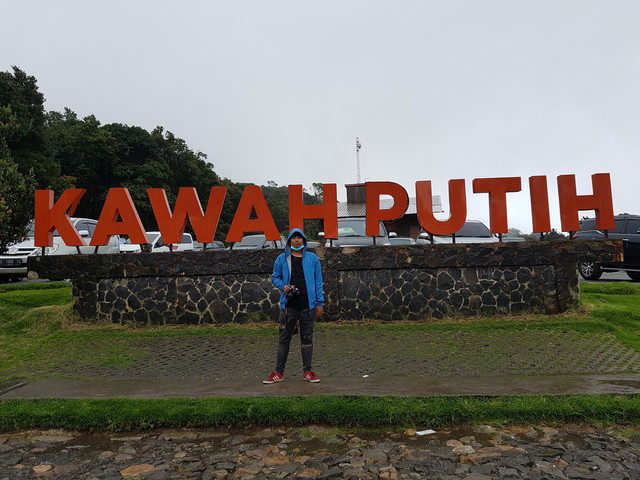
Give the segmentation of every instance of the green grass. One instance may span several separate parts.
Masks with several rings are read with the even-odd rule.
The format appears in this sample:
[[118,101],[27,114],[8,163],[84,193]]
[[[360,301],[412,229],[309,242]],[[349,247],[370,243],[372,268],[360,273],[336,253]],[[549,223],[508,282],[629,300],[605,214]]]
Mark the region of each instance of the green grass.
[[640,424],[640,397],[632,395],[576,395],[572,396],[514,396],[489,398],[471,397],[408,398],[394,397],[337,397],[331,396],[301,397],[233,398],[139,400],[22,400],[0,401],[0,431],[11,431],[30,428],[61,428],[84,431],[133,431],[164,427],[168,428],[222,426],[232,427],[253,425],[274,426],[278,425],[297,426],[320,424],[342,427],[383,428],[440,428],[456,424],[569,423],[582,422],[597,424]]
[[[573,395],[569,396],[517,396],[490,398],[470,397],[409,398],[395,397],[284,397],[138,400],[0,400],[0,430],[7,431],[35,427],[109,431],[144,430],[156,427],[180,427],[325,424],[341,427],[433,428],[462,423],[494,423],[579,422],[640,425],[640,395]],[[72,359],[72,346],[82,345],[94,339],[113,339],[112,346],[92,356],[91,361],[104,365],[125,365],[131,360],[122,343],[114,340],[174,336],[243,334],[248,335],[276,335],[272,325],[238,325],[195,327],[162,327],[131,328],[108,324],[93,324],[80,321],[71,310],[71,286],[63,282],[14,286],[0,285],[0,369],[1,381],[17,376],[8,372],[25,365],[33,369]],[[640,352],[640,286],[620,282],[613,284],[581,284],[581,307],[574,312],[553,316],[496,317],[430,322],[335,324],[320,323],[317,330],[342,329],[346,332],[362,329],[427,332],[431,331],[504,332],[527,329],[608,333],[635,350]],[[56,351],[56,357],[37,355],[41,351]]]
[[605,325],[611,328],[617,339],[635,350],[640,352],[640,286],[626,282],[619,282],[606,284],[595,284],[581,283],[581,302],[589,312],[589,320],[594,323]]

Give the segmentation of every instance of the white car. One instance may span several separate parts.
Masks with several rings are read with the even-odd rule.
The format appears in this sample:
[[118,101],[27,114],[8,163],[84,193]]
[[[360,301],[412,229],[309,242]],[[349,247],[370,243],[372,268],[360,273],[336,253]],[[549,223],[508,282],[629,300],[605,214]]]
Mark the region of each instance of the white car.
[[[151,247],[151,252],[158,253],[158,252],[181,251],[194,251],[194,243],[191,234],[185,232],[182,237],[181,243],[171,245],[171,251],[169,245],[164,243],[163,239],[159,231],[154,231],[146,233]],[[140,244],[132,244],[129,238],[124,243],[120,245],[120,252],[125,253],[138,253],[142,251]]]
[[33,222],[25,239],[8,247],[7,251],[0,255],[0,279],[18,280],[27,276],[27,259],[31,256],[38,256],[44,254],[51,255],[90,254],[97,253],[102,254],[119,253],[119,236],[115,235],[111,237],[107,245],[97,247],[89,245],[97,224],[97,220],[84,218],[70,217],[72,224],[87,245],[78,247],[74,246],[67,246],[57,231],[54,231],[52,247],[35,247],[34,242],[34,227]]

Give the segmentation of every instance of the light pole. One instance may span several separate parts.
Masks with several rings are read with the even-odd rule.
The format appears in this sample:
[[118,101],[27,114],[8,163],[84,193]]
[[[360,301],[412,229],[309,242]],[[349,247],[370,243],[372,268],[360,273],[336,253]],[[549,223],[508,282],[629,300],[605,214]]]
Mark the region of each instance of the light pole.
[[356,137],[356,150],[357,170],[357,183],[361,183],[360,172],[360,153],[361,145],[359,137]]

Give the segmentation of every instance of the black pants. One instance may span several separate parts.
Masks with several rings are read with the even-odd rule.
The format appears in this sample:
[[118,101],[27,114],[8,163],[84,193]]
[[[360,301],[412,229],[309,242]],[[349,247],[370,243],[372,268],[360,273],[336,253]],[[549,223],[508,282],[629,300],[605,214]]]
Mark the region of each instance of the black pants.
[[301,350],[304,374],[312,369],[311,365],[313,349],[313,333],[315,318],[316,318],[315,309],[311,310],[307,309],[300,310],[288,308],[280,309],[279,322],[280,326],[279,335],[279,340],[277,356],[277,365],[275,371],[282,376],[284,372],[289,353],[291,340],[298,322],[301,345]]

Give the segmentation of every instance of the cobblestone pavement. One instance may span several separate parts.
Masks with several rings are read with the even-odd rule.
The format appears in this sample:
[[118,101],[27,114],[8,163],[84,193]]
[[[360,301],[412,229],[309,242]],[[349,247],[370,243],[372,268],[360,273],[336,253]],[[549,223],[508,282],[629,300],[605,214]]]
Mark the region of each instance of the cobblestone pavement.
[[[319,324],[314,339],[314,369],[320,376],[357,376],[472,377],[476,376],[640,373],[640,354],[618,341],[613,335],[566,331],[529,330],[504,332],[424,331],[394,328],[385,331],[368,329],[366,325],[355,328],[324,328]],[[35,370],[26,363],[10,371],[0,372],[5,377],[62,376],[89,379],[128,380],[220,380],[239,378],[257,381],[273,370],[277,345],[276,326],[273,334],[201,335],[138,338],[96,339],[59,346],[65,353],[59,358],[49,350],[36,353],[35,358],[48,358],[48,364],[44,368],[39,361]],[[301,377],[301,366],[298,338],[294,337],[287,367],[287,377]]]
[[499,429],[485,426],[419,435],[414,429],[403,432],[340,431],[318,426],[290,429],[255,429],[158,430],[143,434],[91,434],[60,431],[29,431],[0,435],[0,479],[150,479],[284,479],[288,478],[489,480],[494,479],[576,479],[597,480],[640,479],[640,435],[637,429],[596,428],[584,425],[567,425],[562,427],[520,426]]
[[[304,428],[247,429],[159,430],[141,434],[94,434],[59,431],[28,431],[0,434],[0,479],[217,479],[265,479],[298,478],[490,480],[495,479],[640,479],[640,429],[599,428],[583,425],[568,425],[551,428],[546,426],[497,428],[487,426],[417,435],[414,429],[404,432],[338,431],[315,425]],[[640,355],[616,340],[612,335],[555,331],[490,332],[432,331],[425,333],[395,328],[384,331],[361,328],[318,328],[315,341],[315,370],[322,376],[367,374],[412,377],[464,377],[609,374],[640,373]],[[59,357],[48,351],[39,353],[50,358],[47,368],[30,369],[28,362],[7,374],[82,378],[95,381],[188,380],[222,380],[238,377],[259,382],[273,367],[277,338],[274,334],[211,335],[110,339],[108,344],[98,339],[60,347],[68,349]],[[300,377],[300,360],[295,339],[288,366],[288,377]]]

